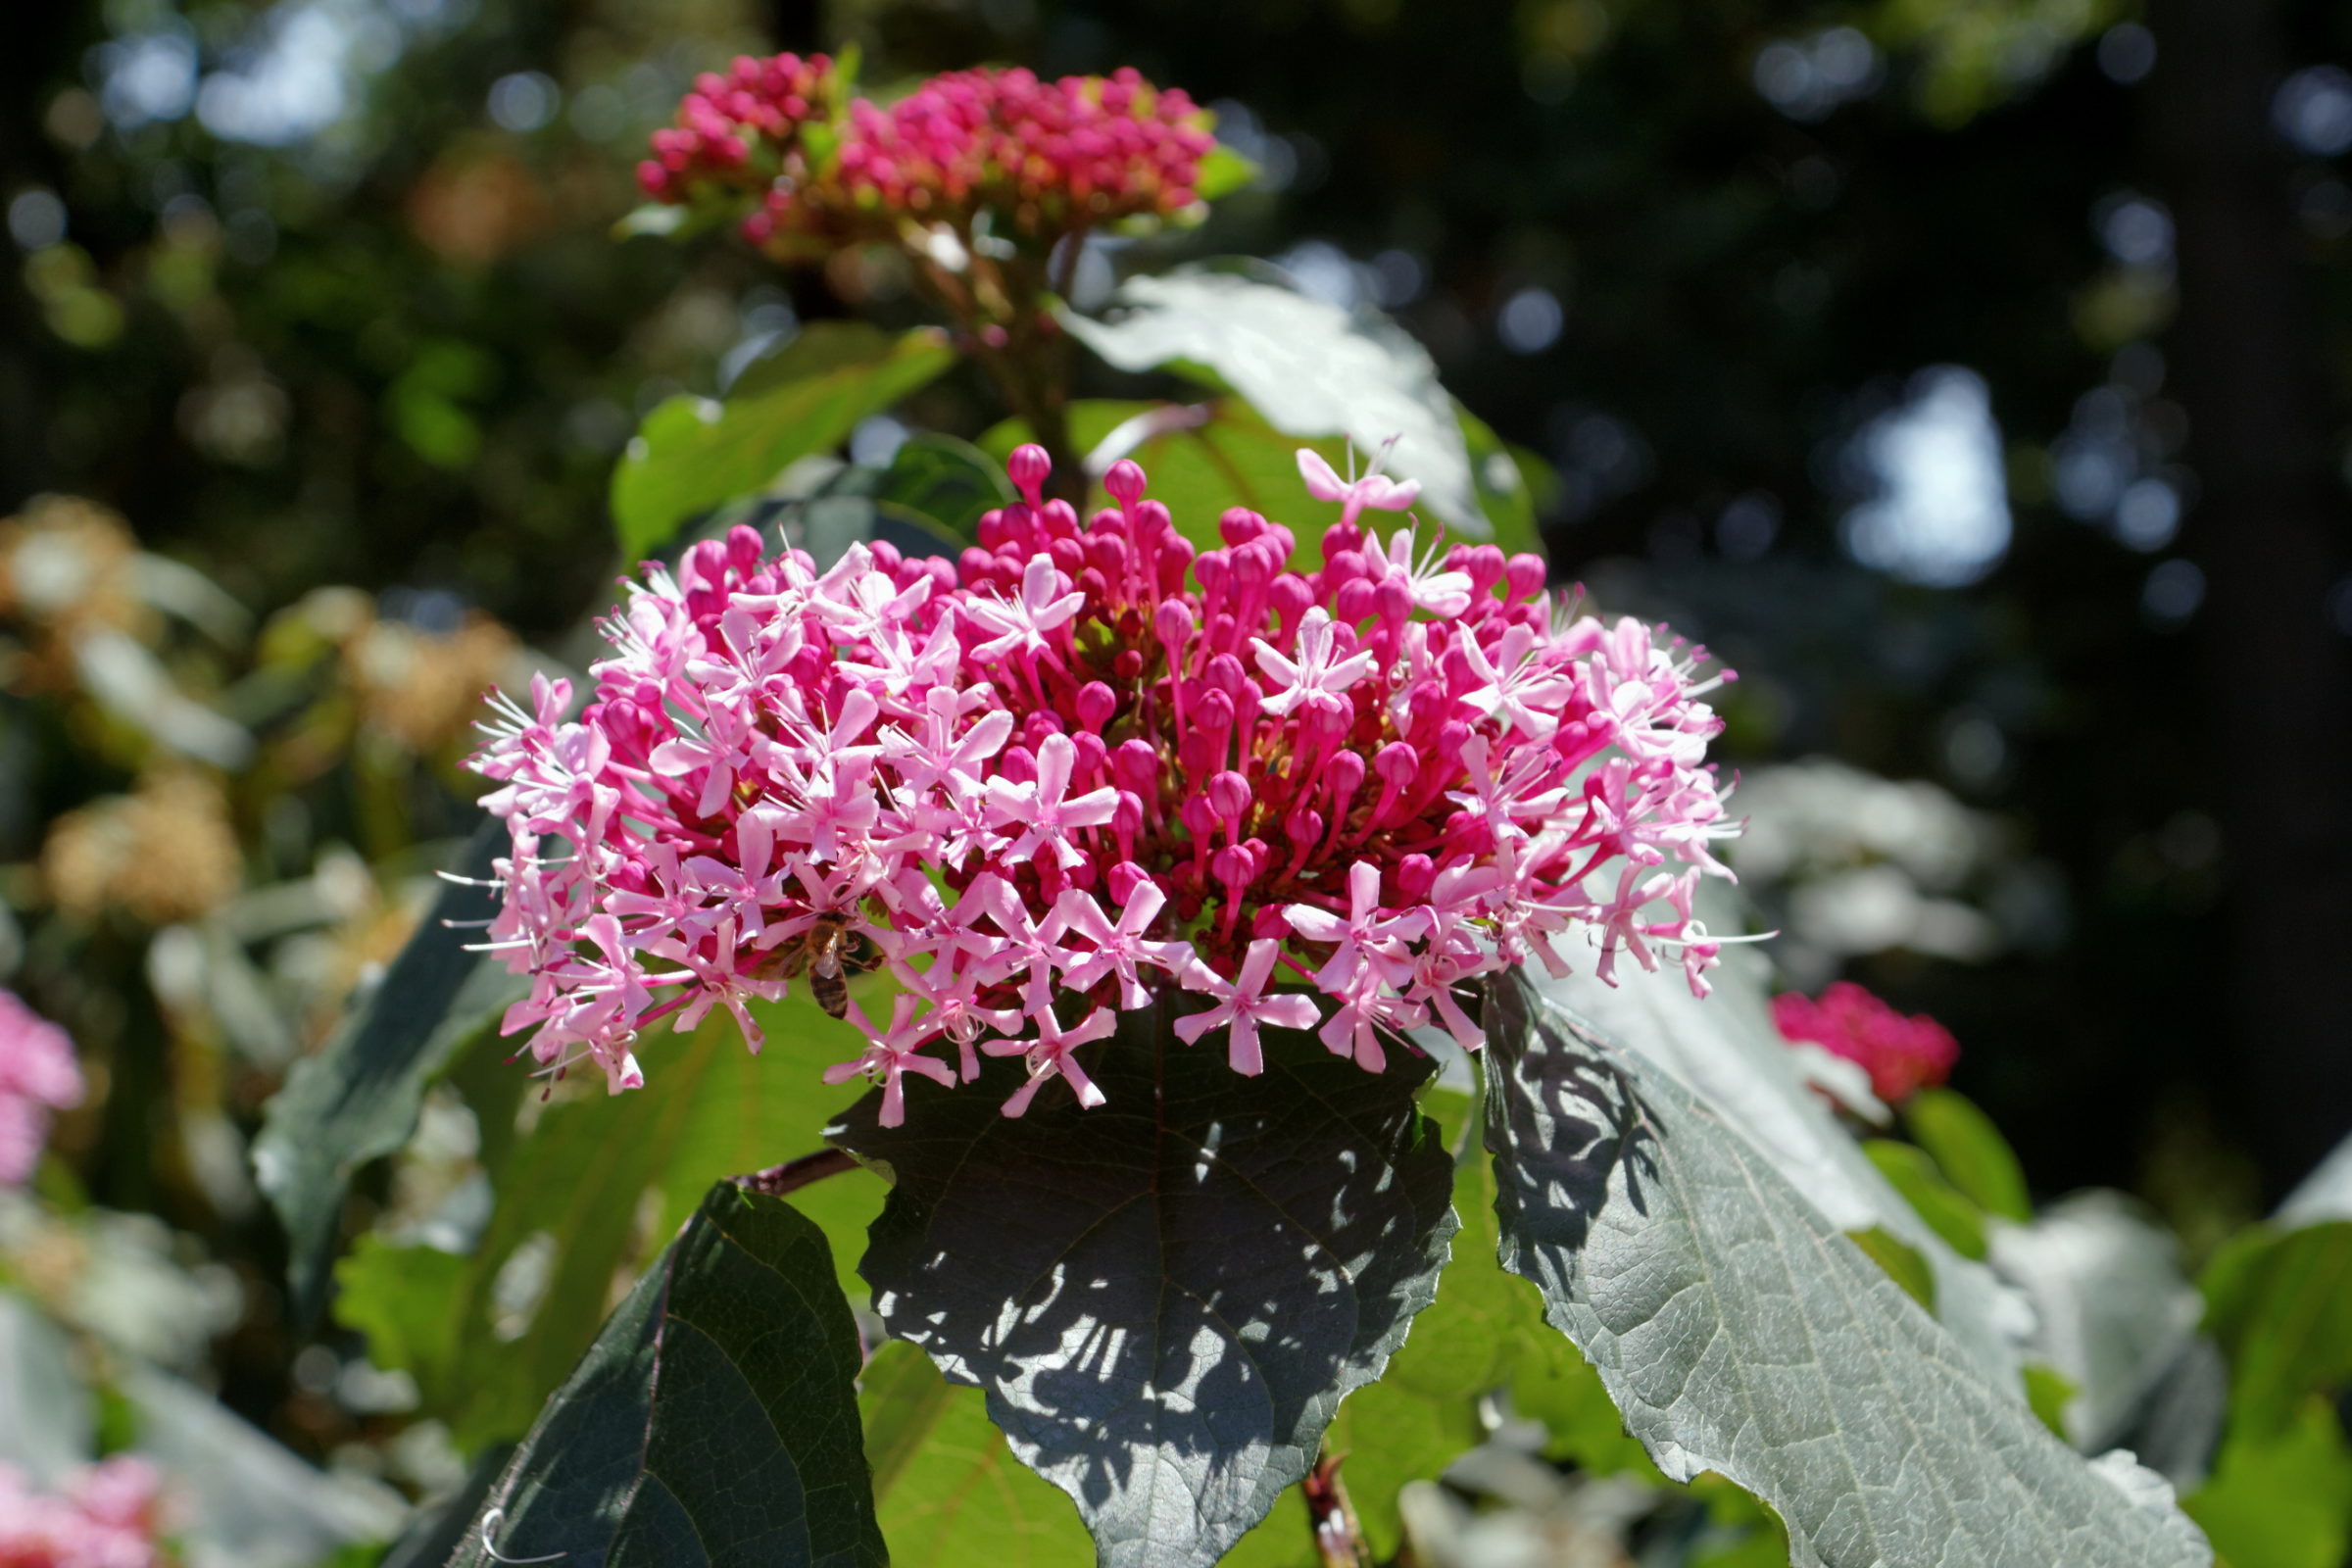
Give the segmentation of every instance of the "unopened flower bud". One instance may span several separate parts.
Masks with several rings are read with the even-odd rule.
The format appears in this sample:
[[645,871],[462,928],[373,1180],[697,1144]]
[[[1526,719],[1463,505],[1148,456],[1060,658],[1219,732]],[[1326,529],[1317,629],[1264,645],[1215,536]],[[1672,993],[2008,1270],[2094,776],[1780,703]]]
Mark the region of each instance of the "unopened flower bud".
[[1420,901],[1428,896],[1434,884],[1436,872],[1435,863],[1428,855],[1416,853],[1405,856],[1396,863],[1396,877],[1398,890],[1407,900]]
[[1104,492],[1125,506],[1132,505],[1142,497],[1148,481],[1145,473],[1141,466],[1131,460],[1123,459],[1112,465],[1102,480]]
[[1032,507],[1042,506],[1042,488],[1052,469],[1051,457],[1041,445],[1026,443],[1013,450],[1006,463],[1007,474],[1016,489]]
[[1108,684],[1096,680],[1081,688],[1076,697],[1075,706],[1080,723],[1088,731],[1099,732],[1116,711],[1117,699]]
[[1529,553],[1520,553],[1510,557],[1505,565],[1505,580],[1509,597],[1515,600],[1533,600],[1542,593],[1547,578],[1546,564],[1542,557]]
[[1227,770],[1213,776],[1207,784],[1207,798],[1218,817],[1228,820],[1238,818],[1248,808],[1253,795],[1247,776],[1235,771]]

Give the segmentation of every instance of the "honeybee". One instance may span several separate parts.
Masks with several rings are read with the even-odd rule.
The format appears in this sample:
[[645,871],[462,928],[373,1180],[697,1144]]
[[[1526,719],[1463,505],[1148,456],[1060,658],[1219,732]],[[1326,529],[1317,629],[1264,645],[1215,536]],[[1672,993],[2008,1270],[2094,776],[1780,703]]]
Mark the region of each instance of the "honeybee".
[[784,951],[774,971],[787,979],[807,971],[811,995],[829,1017],[844,1019],[849,999],[847,975],[876,968],[880,958],[865,938],[853,929],[853,916],[845,912],[831,911],[817,914],[808,929]]

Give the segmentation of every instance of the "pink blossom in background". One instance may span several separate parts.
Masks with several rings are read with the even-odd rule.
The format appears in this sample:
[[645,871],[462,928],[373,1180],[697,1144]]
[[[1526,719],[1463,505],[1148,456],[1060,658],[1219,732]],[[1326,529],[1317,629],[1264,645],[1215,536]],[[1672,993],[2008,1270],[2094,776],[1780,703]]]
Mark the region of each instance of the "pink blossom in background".
[[0,1568],[159,1568],[170,1560],[157,1545],[159,1477],[147,1462],[119,1455],[86,1468],[70,1478],[61,1492],[36,1491],[26,1477],[12,1466],[0,1463]]
[[1389,542],[1348,520],[1327,527],[1317,569],[1297,570],[1292,529],[1246,510],[1225,513],[1206,551],[1185,538],[1132,462],[1104,476],[1114,504],[1089,518],[1042,495],[1045,454],[1025,447],[1007,465],[1024,499],[985,516],[959,562],[904,559],[887,544],[855,547],[828,570],[744,527],[689,549],[674,571],[650,565],[603,630],[611,649],[575,720],[564,682],[537,681],[528,709],[508,701],[473,765],[513,839],[486,946],[532,985],[505,1021],[549,1072],[593,1063],[615,1092],[642,1082],[646,1031],[780,996],[810,942],[841,928],[884,961],[902,988],[886,1025],[853,1011],[862,1043],[827,1075],[882,1082],[886,1123],[905,1116],[906,1075],[968,1083],[985,1055],[1019,1057],[1030,1077],[1004,1108],[1018,1115],[1054,1077],[1087,1105],[1102,1099],[1081,1054],[1110,1050],[1117,1012],[1171,1004],[1185,1041],[1219,1030],[1236,1072],[1260,1071],[1259,1029],[1314,1030],[1329,1049],[1376,1072],[1409,1030],[1432,1025],[1476,1048],[1475,980],[1533,957],[1552,972],[1678,961],[1699,995],[1721,946],[1691,914],[1691,895],[1729,822],[1704,749],[1717,728],[1700,651],[1642,622],[1582,616],[1547,594],[1541,559],[1456,543],[1413,564],[1410,527]]
[[1772,1004],[1775,1026],[1787,1041],[1814,1044],[1862,1067],[1869,1075],[1874,1095],[1888,1104],[1898,1104],[1920,1091],[1946,1083],[1958,1054],[1958,1045],[1947,1029],[1926,1014],[1905,1016],[1858,984],[1841,981],[1831,984],[1816,1001],[1794,993],[1774,997]]
[[[681,103],[676,126],[654,133],[651,158],[639,166],[640,186],[656,201],[683,205],[715,187],[756,193],[761,204],[743,223],[748,238],[788,248],[803,235],[828,240],[897,237],[896,225],[907,219],[960,225],[981,210],[1026,233],[1043,236],[1141,216],[1172,216],[1195,204],[1200,160],[1215,146],[1203,115],[1180,89],[1157,90],[1131,68],[1101,76],[1043,79],[1022,69],[944,73],[885,108],[859,97],[836,113],[848,88],[830,58],[739,58],[726,74],[706,74]],[[810,124],[824,128],[823,152],[813,151],[801,132]]]
[[51,1111],[78,1103],[84,1089],[70,1039],[62,1029],[35,1013],[12,993],[0,989],[0,1185],[20,1185],[32,1174],[46,1141]]

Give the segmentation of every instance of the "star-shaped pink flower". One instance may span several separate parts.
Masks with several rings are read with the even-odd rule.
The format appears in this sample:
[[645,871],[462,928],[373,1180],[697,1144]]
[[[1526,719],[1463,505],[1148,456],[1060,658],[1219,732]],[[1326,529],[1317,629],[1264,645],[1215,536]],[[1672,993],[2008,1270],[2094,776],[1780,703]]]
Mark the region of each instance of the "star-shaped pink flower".
[[1264,994],[1279,954],[1279,943],[1268,937],[1251,942],[1236,979],[1228,981],[1198,960],[1181,978],[1186,989],[1219,998],[1214,1006],[1176,1020],[1174,1030],[1186,1043],[1197,1043],[1202,1035],[1218,1027],[1227,1028],[1229,1061],[1235,1072],[1254,1076],[1264,1070],[1259,1036],[1260,1025],[1299,1030],[1313,1027],[1319,1017],[1313,1000],[1299,993]]

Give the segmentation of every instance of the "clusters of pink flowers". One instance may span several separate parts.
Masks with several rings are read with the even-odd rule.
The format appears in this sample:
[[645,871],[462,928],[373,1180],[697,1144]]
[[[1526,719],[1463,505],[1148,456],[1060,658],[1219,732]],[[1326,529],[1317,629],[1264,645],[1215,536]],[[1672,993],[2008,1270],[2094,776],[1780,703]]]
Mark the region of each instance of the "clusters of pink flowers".
[[88,1467],[70,1479],[62,1494],[36,1491],[23,1472],[0,1463],[0,1568],[154,1568],[167,1560],[157,1544],[159,1480],[153,1468],[137,1458],[118,1456]]
[[1776,996],[1771,1003],[1775,1024],[1782,1036],[1792,1043],[1812,1043],[1867,1071],[1873,1094],[1888,1104],[1899,1104],[1921,1090],[1945,1083],[1960,1052],[1956,1040],[1942,1025],[1925,1014],[1906,1016],[1858,984],[1842,981],[1831,984],[1816,1001],[1794,993]]
[[51,1111],[77,1103],[84,1089],[70,1038],[58,1026],[39,1016],[12,993],[0,989],[0,1185],[19,1185],[31,1175],[46,1141]]
[[805,59],[789,52],[765,59],[738,57],[727,74],[704,73],[681,102],[675,126],[652,133],[652,157],[638,166],[639,186],[654,200],[686,203],[699,184],[807,177],[806,160],[795,161],[802,127],[832,120],[841,86],[832,60],[820,53]]
[[1204,116],[1181,90],[1157,90],[1130,68],[1106,77],[1041,79],[1025,70],[977,70],[941,74],[886,108],[860,97],[836,114],[845,87],[828,58],[783,55],[766,60],[739,59],[727,74],[706,74],[682,103],[677,125],[653,136],[654,157],[639,166],[640,184],[657,201],[684,204],[711,186],[753,191],[760,202],[744,226],[755,243],[788,243],[799,235],[833,240],[890,236],[903,217],[965,227],[982,211],[1027,234],[1055,237],[1074,228],[1142,216],[1170,217],[1194,205],[1200,162],[1213,146]]
[[484,802],[514,835],[488,946],[534,983],[505,1022],[553,1070],[592,1059],[616,1091],[642,1082],[636,1043],[658,1019],[686,1027],[724,1006],[759,1049],[751,1002],[784,995],[783,966],[824,920],[843,921],[886,960],[901,989],[886,1024],[851,1009],[866,1048],[828,1076],[866,1074],[886,1086],[885,1120],[901,1116],[903,1075],[970,1081],[980,1054],[1022,1056],[1030,1075],[1006,1114],[1057,1076],[1088,1105],[1102,1100],[1074,1053],[1112,1032],[1114,1012],[1177,998],[1182,1039],[1221,1030],[1235,1071],[1260,1071],[1260,1028],[1315,1029],[1329,1049],[1378,1072],[1387,1042],[1433,1023],[1469,1048],[1483,1040],[1464,999],[1475,976],[1529,959],[1563,974],[1580,946],[1594,952],[1597,973],[1677,955],[1697,993],[1719,950],[1690,911],[1700,874],[1726,875],[1709,843],[1732,832],[1703,752],[1716,729],[1697,651],[1641,622],[1578,615],[1546,594],[1543,561],[1482,545],[1417,553],[1408,528],[1384,543],[1356,520],[1365,508],[1401,509],[1415,492],[1375,475],[1348,483],[1302,452],[1309,491],[1342,507],[1315,570],[1292,570],[1293,532],[1248,510],[1222,515],[1219,548],[1196,551],[1127,461],[1104,480],[1115,505],[1088,519],[1041,494],[1047,456],[1027,446],[1007,466],[1023,501],[987,515],[957,564],[860,545],[821,574],[800,551],[769,556],[750,528],[690,548],[674,574],[652,566],[604,633],[612,648],[576,721],[564,682],[537,681],[528,711],[512,704],[472,765],[500,786]]

